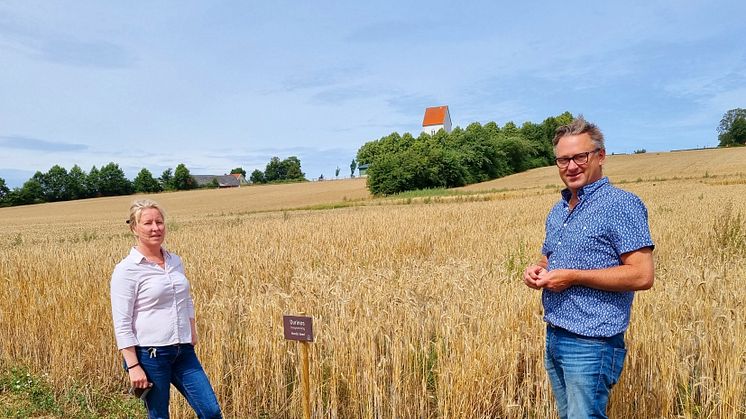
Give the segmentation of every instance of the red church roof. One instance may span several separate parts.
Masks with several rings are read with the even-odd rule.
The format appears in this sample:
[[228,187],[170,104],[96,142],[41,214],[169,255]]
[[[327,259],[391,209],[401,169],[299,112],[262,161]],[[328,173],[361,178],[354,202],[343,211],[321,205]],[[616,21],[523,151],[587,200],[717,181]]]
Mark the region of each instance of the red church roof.
[[427,126],[436,125],[444,125],[446,121],[446,116],[448,112],[448,106],[440,106],[436,107],[430,107],[426,109],[422,125],[423,127]]

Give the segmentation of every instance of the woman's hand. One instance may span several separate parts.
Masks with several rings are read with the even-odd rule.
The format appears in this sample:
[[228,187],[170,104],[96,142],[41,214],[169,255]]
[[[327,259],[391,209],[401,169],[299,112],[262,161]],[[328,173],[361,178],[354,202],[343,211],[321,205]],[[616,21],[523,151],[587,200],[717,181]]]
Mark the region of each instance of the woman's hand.
[[148,382],[147,377],[143,369],[139,364],[134,367],[129,369],[128,372],[129,377],[132,387],[137,388],[145,388],[151,386],[152,384]]

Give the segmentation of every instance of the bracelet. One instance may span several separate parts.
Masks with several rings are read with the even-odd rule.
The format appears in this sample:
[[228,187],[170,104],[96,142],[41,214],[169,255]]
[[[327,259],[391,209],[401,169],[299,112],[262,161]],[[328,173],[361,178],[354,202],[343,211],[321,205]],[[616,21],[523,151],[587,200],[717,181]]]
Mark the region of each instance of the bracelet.
[[128,371],[135,367],[139,366],[140,364],[141,363],[137,362],[136,363],[132,365],[127,367],[126,370]]

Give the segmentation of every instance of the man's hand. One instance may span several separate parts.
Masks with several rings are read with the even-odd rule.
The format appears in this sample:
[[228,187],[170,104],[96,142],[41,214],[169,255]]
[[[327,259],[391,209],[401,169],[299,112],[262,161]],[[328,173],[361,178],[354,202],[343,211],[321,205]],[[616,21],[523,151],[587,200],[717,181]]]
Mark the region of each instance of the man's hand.
[[537,282],[544,275],[548,272],[546,270],[542,265],[534,264],[529,266],[524,270],[524,274],[523,276],[524,282],[528,287],[537,290],[542,288]]
[[557,292],[563,291],[574,284],[573,270],[563,269],[559,269],[555,270],[549,271],[544,270],[544,271],[535,282],[535,285],[539,288],[545,288],[550,291]]

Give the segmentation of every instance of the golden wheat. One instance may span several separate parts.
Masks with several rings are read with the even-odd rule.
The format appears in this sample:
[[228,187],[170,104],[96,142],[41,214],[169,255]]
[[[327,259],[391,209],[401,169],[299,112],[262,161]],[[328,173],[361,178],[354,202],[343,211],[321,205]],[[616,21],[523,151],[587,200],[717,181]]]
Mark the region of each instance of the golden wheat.
[[[519,276],[525,266],[539,255],[545,214],[558,197],[554,177],[517,191],[487,192],[479,199],[414,200],[412,205],[366,205],[323,211],[263,211],[345,199],[367,199],[362,180],[333,182],[314,184],[277,186],[277,197],[264,198],[259,188],[156,195],[170,214],[167,247],[182,256],[193,287],[201,341],[197,349],[228,417],[300,417],[297,344],[283,340],[281,315],[303,312],[314,316],[317,338],[311,349],[311,394],[314,417],[448,418],[553,417],[554,411],[542,360],[544,331],[539,293],[525,287]],[[613,393],[609,412],[612,417],[741,417],[746,415],[746,315],[744,311],[746,267],[746,196],[738,174],[746,169],[746,159],[729,171],[665,176],[648,167],[650,156],[614,156],[607,169],[620,157],[646,162],[617,178],[647,203],[656,251],[656,284],[652,290],[637,294],[627,341],[630,351],[621,380]],[[123,221],[131,196],[0,210],[0,361],[47,373],[57,389],[76,383],[101,391],[122,393],[124,378],[113,337],[108,296],[110,271],[134,243]],[[180,399],[172,409],[176,417],[188,416],[189,410]],[[670,161],[653,163],[661,170],[675,164]]]

